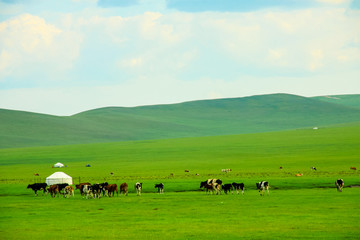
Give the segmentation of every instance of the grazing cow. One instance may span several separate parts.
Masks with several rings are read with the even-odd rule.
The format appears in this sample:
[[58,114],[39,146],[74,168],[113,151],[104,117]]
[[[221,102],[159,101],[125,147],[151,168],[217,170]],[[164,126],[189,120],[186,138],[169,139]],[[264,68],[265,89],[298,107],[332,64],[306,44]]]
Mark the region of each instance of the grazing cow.
[[118,197],[118,188],[117,184],[109,184],[105,186],[106,195],[110,197],[111,197],[111,192],[113,195],[113,197],[116,190],[117,195]]
[[37,173],[35,173],[34,176],[39,176],[39,174]]
[[342,192],[343,186],[344,186],[344,182],[343,179],[337,179],[335,183],[336,186],[338,191],[341,192]]
[[126,197],[128,193],[128,184],[126,183],[122,183],[120,186],[120,194],[123,192]]
[[68,183],[65,183],[61,184],[55,184],[58,185],[59,189],[59,193],[61,193],[61,192],[65,187],[69,185]]
[[235,189],[237,193],[238,195],[239,193],[240,188],[242,191],[242,195],[244,195],[244,189],[245,191],[244,183],[237,183],[233,182],[232,185]]
[[201,182],[200,187],[201,188],[203,187],[208,190],[206,191],[208,192],[210,187],[212,187],[212,192],[211,190],[212,194],[215,190],[217,195],[218,194],[221,193],[221,187],[222,181],[219,179],[208,179],[207,181]]
[[283,168],[281,165],[280,167],[281,171]]
[[81,197],[83,194],[83,189],[84,185],[92,185],[88,182],[86,183],[81,183],[77,185],[76,185],[75,189],[79,189],[80,191]]
[[163,183],[159,183],[161,184],[155,184],[155,188],[159,188],[158,189],[159,194],[162,194],[164,191],[164,187]]
[[216,194],[220,194],[219,193],[221,194],[221,190],[222,180],[218,179],[208,179],[207,182],[208,185],[212,185],[214,189],[216,192]]
[[43,190],[43,195],[45,194],[47,185],[46,183],[33,183],[35,184],[30,184],[26,187],[29,189],[30,188],[35,192],[35,196],[37,196],[37,191]]
[[108,182],[103,182],[105,183],[98,184],[101,186],[101,190],[100,190],[103,194],[103,196],[105,196],[106,190],[105,188],[108,184]]
[[85,195],[87,200],[89,195],[93,197],[94,197],[93,194],[93,190],[91,185],[83,185],[83,190],[82,188],[83,192],[83,197],[84,199]]
[[200,188],[204,187],[205,190],[206,188],[206,194],[210,191],[211,194],[215,193],[214,192],[214,188],[212,184],[208,184],[207,181],[203,181],[205,182],[201,182],[200,187]]
[[256,184],[258,191],[259,189],[260,196],[264,196],[264,192],[262,191],[267,190],[267,195],[269,195],[269,187],[270,187],[267,181],[262,181],[258,183],[256,183]]
[[311,171],[312,170],[316,171],[317,170],[316,167],[311,167]]
[[350,167],[350,170],[357,170],[357,168],[355,167]]
[[189,172],[190,171],[186,169],[185,172]]
[[[98,184],[94,184],[91,186],[92,190],[92,194],[95,199],[96,197],[99,198],[101,197],[101,192],[103,192],[103,195],[105,191],[103,186],[104,184],[105,183],[100,184],[96,183]],[[106,186],[109,184],[105,185]]]
[[223,189],[225,194],[228,194],[226,193],[232,191],[233,193],[233,186],[230,184],[224,184],[223,186],[222,184],[222,189]]
[[203,187],[206,189],[206,193],[210,192],[210,194],[214,194],[214,190],[215,192],[213,184],[210,184],[210,185],[206,183],[205,184]]
[[138,182],[135,184],[135,189],[138,197],[139,195],[140,197],[142,188],[142,183]]
[[64,189],[64,197],[67,198],[71,196],[71,194],[74,198],[74,190],[72,186],[66,186]]
[[59,191],[59,188],[57,184],[53,184],[55,185],[51,185],[48,189],[48,191],[51,195],[51,197],[55,197],[57,193],[58,195]]

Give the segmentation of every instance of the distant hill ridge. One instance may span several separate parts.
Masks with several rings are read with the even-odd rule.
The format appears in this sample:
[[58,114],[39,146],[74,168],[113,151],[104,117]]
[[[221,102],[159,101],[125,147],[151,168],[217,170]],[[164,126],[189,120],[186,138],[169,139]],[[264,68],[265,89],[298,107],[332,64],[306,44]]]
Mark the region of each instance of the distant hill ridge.
[[320,127],[335,124],[360,121],[360,95],[340,95],[336,96],[307,98],[301,96],[285,94],[272,94],[247,97],[196,101],[175,104],[131,107],[110,107],[95,109],[70,116],[64,117],[10,110],[0,109],[0,148],[79,144],[136,140],[160,139],[186,137],[225,135],[276,131],[317,126]]

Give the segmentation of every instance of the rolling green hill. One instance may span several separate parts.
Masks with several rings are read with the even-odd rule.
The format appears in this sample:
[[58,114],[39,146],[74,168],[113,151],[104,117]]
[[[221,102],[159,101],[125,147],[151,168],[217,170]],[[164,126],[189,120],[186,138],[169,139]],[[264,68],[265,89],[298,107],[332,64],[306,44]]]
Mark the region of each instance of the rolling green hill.
[[360,94],[354,94],[350,95],[338,95],[320,96],[312,98],[315,99],[332,103],[334,103],[347,106],[356,108],[360,109]]
[[9,110],[0,110],[0,148],[59,145],[137,140],[224,135],[265,132],[302,128],[319,127],[335,124],[360,121],[360,109],[354,107],[356,101],[352,100],[352,106],[324,101],[323,99],[311,98],[285,94],[275,94],[240,98],[209,100],[195,101],[176,104],[135,107],[131,108],[117,107],[102,108],[84,112],[68,117],[63,117]]

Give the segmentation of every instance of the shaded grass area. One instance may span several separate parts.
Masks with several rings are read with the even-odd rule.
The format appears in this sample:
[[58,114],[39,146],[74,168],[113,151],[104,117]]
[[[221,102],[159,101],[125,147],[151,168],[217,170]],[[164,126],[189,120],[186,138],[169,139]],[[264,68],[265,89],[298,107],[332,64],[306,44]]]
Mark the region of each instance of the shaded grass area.
[[90,199],[82,199],[78,194],[72,199],[53,198],[49,196],[35,197],[31,194],[21,195],[12,195],[23,191],[21,185],[13,185],[11,189],[6,185],[0,185],[1,192],[6,194],[0,197],[1,224],[0,231],[3,239],[78,239],[83,238],[100,239],[216,239],[356,239],[359,235],[359,217],[358,199],[360,199],[360,188],[347,188],[340,194],[334,189],[311,189],[271,190],[270,196],[260,197],[255,189],[247,191],[244,196],[238,195],[207,195],[203,192],[167,192],[162,195],[151,193],[145,193],[138,197],[134,194],[112,198]]

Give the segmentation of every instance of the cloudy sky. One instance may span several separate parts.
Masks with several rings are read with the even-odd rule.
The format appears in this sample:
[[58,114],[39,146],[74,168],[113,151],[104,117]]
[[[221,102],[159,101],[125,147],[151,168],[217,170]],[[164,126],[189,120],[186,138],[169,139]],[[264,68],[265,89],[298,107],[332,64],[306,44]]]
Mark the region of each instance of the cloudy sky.
[[90,109],[108,106],[132,106],[174,103],[193,100],[236,97],[274,93],[286,93],[308,96],[360,93],[360,0],[139,0],[0,0],[0,108],[21,110],[58,115],[69,115]]

